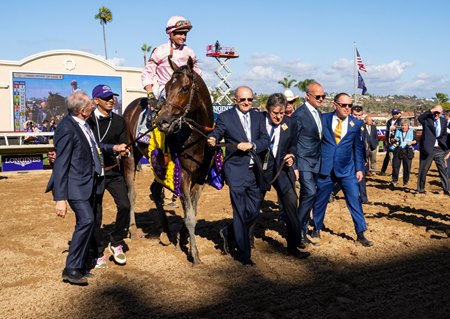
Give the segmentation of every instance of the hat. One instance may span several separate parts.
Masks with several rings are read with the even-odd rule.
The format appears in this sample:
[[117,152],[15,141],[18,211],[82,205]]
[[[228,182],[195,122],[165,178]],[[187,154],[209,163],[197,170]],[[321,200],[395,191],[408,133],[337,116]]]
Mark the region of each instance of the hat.
[[402,113],[401,112],[399,109],[395,108],[393,110],[392,108],[391,114],[394,115]]
[[108,85],[100,84],[95,87],[92,92],[92,97],[95,98],[105,98],[113,96],[118,96],[119,94],[114,93]]
[[181,16],[173,16],[167,21],[166,32],[168,34],[170,34],[175,31],[184,31],[189,32],[192,27],[192,25],[190,21]]
[[284,92],[284,96],[285,96],[288,102],[294,101],[295,100],[299,98],[299,96],[294,96],[294,94],[291,89],[286,89]]

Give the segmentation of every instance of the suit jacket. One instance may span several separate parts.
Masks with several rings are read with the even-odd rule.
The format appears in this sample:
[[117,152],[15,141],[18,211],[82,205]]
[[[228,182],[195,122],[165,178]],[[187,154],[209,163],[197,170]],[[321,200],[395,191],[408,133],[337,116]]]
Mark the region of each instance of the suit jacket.
[[93,157],[90,145],[79,124],[73,119],[71,115],[66,115],[58,126],[54,135],[54,143],[57,156],[53,168],[52,174],[47,186],[46,192],[53,190],[53,196],[55,201],[60,200],[86,200],[90,198],[94,192],[95,182],[94,178],[95,170]]
[[[318,173],[320,168],[321,150],[321,139],[317,125],[313,116],[304,103],[293,113],[292,118],[297,121],[297,138],[296,163],[296,167],[301,171],[306,171]],[[321,114],[319,110],[319,116]]]
[[441,131],[439,136],[436,138],[436,129],[434,125],[434,114],[430,111],[426,111],[419,116],[418,119],[421,124],[423,128],[422,133],[420,140],[419,147],[420,152],[423,152],[427,155],[433,153],[433,149],[437,139],[439,147],[445,151],[448,151],[447,144],[447,124],[445,118],[441,117],[440,118]]
[[391,123],[393,118],[392,118],[388,120],[386,124],[385,141],[388,145],[390,145],[390,141],[391,133],[390,129],[392,125],[399,127],[402,119],[400,118],[396,119],[393,123]]
[[[224,138],[225,142],[233,145],[227,145],[225,154],[224,165],[224,173],[226,182],[230,186],[241,186],[245,181],[243,177],[247,175],[250,161],[250,152],[242,152],[236,148],[238,143],[248,141],[245,131],[242,125],[235,106],[219,115],[216,121],[216,125],[214,130],[209,136],[215,137],[217,142]],[[266,129],[264,116],[260,113],[250,109],[251,137],[251,141],[256,147],[255,152],[259,155],[261,160],[263,154],[267,149],[269,145],[269,136]]]
[[321,147],[322,147],[322,156],[320,174],[328,176],[334,170],[336,177],[345,177],[353,175],[358,171],[364,171],[363,151],[363,147],[361,139],[361,126],[362,122],[350,115],[348,117],[348,126],[346,134],[337,145],[336,143],[332,126],[332,121],[334,112],[330,113],[322,114],[321,120],[322,118],[323,135]]
[[[264,176],[267,183],[270,183],[274,177],[283,161],[285,155],[289,153],[295,156],[297,147],[297,124],[295,120],[286,116],[284,116],[280,124],[280,136],[276,155],[274,158],[269,149],[265,152],[264,157],[268,156],[268,167],[264,172]],[[273,184],[276,190],[282,194],[288,192],[291,188],[295,188],[295,183],[296,179],[293,167],[289,167],[284,165],[278,177]],[[267,185],[263,190],[270,190],[270,185]],[[267,117],[267,112],[262,113]]]
[[367,129],[366,123],[365,125],[364,123],[362,127],[363,129],[363,133],[364,131],[363,138],[367,143],[371,151],[377,149],[378,145],[378,141],[377,128],[375,124],[370,125],[370,134],[369,131]]

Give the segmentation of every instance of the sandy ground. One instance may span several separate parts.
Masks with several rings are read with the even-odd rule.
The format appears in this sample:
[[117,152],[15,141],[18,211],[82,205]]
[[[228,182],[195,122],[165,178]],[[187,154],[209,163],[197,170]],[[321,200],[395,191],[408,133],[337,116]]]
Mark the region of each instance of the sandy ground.
[[[399,187],[393,190],[389,186],[390,176],[375,176],[368,179],[369,200],[374,204],[364,206],[368,226],[367,237],[375,242],[374,247],[366,248],[356,244],[352,222],[342,197],[329,205],[325,221],[326,227],[319,245],[308,248],[312,255],[307,260],[297,260],[285,255],[284,227],[278,220],[275,192],[269,193],[256,230],[256,248],[253,252],[254,267],[243,266],[230,257],[221,254],[221,241],[217,231],[232,217],[227,188],[220,192],[208,186],[202,195],[198,211],[197,239],[202,265],[193,268],[185,253],[174,246],[161,246],[157,237],[154,205],[148,200],[148,188],[151,178],[150,168],[146,167],[137,175],[138,194],[137,207],[137,222],[146,235],[128,240],[128,264],[119,267],[110,260],[107,269],[93,269],[95,276],[86,287],[73,286],[61,281],[61,272],[64,266],[67,244],[74,226],[74,217],[71,212],[64,220],[54,216],[52,196],[43,192],[51,171],[21,173],[0,173],[0,241],[2,245],[0,261],[0,313],[3,318],[239,318],[316,318],[447,318],[450,310],[450,209],[450,199],[443,194],[433,165],[428,182],[428,195],[419,195]],[[105,227],[110,228],[114,217],[114,204],[108,194],[105,198]],[[172,230],[180,229],[182,212],[178,207],[170,212],[169,218]],[[417,178],[418,164],[416,155],[410,186],[414,188]]]

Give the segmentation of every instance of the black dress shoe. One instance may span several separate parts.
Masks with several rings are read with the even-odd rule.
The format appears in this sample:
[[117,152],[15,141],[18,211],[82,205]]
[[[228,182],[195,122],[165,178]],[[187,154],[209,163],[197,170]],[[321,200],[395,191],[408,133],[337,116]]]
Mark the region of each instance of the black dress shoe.
[[381,172],[377,175],[382,176],[386,176],[386,173],[385,172]]
[[420,194],[425,194],[428,193],[424,190],[418,190],[417,192]]
[[230,254],[230,251],[228,242],[228,238],[226,228],[222,228],[219,230],[219,234],[223,241],[223,250],[225,254]]
[[366,238],[365,237],[363,232],[357,234],[357,242],[359,242],[362,246],[367,247],[373,246],[373,242],[369,240]]
[[243,265],[248,266],[255,266],[256,264],[250,259],[245,259],[247,260],[243,260],[242,263]]
[[320,234],[320,230],[312,230],[311,233],[310,237],[311,236],[313,238],[321,238]]
[[309,252],[303,252],[295,248],[291,249],[288,249],[287,254],[290,256],[300,259],[306,258],[311,255]]
[[62,273],[62,278],[63,282],[68,282],[72,284],[81,285],[87,285],[88,283],[87,277],[85,276],[80,272],[76,270],[70,270],[64,269]]

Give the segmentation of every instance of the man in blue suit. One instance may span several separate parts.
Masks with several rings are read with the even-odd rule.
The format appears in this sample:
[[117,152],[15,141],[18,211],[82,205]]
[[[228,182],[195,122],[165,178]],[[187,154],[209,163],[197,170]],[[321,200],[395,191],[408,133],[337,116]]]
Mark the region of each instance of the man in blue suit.
[[450,195],[450,184],[447,175],[445,162],[448,157],[449,151],[447,144],[447,130],[446,128],[447,122],[443,116],[442,118],[443,108],[439,104],[432,108],[432,109],[421,114],[418,118],[423,128],[419,145],[420,155],[417,193],[426,193],[425,189],[426,177],[432,162],[435,162],[441,180],[441,184],[445,195]]
[[297,135],[296,168],[300,185],[300,195],[298,212],[300,224],[301,236],[301,248],[305,248],[307,244],[312,243],[307,237],[307,229],[310,218],[310,213],[316,200],[317,184],[317,180],[320,167],[321,155],[321,145],[322,127],[320,118],[321,114],[319,110],[325,97],[324,90],[322,86],[317,82],[313,82],[306,87],[305,103],[298,108],[291,117],[297,121],[298,130]]
[[352,106],[352,100],[351,96],[345,93],[340,93],[335,96],[333,105],[336,112],[327,113],[322,115],[323,136],[321,145],[322,153],[321,165],[317,185],[318,189],[317,194],[317,198],[313,208],[314,228],[312,237],[320,238],[320,231],[324,225],[323,223],[329,198],[335,183],[339,184],[343,190],[347,206],[351,213],[357,235],[357,241],[364,246],[373,246],[372,242],[365,238],[364,233],[367,229],[359,193],[358,182],[362,180],[364,175],[363,147],[361,139],[361,128],[362,122],[349,114]]
[[259,213],[262,197],[261,187],[263,182],[256,165],[260,162],[258,156],[269,147],[269,137],[266,129],[264,115],[252,110],[253,92],[248,86],[240,86],[235,91],[235,107],[220,114],[217,119],[215,128],[208,139],[209,145],[214,147],[223,137],[227,145],[223,169],[226,181],[229,187],[233,213],[233,223],[219,231],[224,243],[225,254],[229,252],[228,242],[235,242],[238,249],[237,259],[245,265],[253,265],[249,235],[249,229],[255,221]]
[[[86,121],[90,116],[94,108],[93,104],[88,95],[82,92],[74,92],[67,99],[68,115],[62,120],[55,131],[54,142],[57,157],[54,163],[52,175],[47,186],[46,192],[53,191],[53,197],[56,202],[56,215],[62,217],[67,214],[67,201],[76,215],[76,224],[70,245],[65,267],[62,273],[62,281],[74,284],[86,285],[89,274],[87,267],[87,261],[89,249],[94,227],[94,213],[95,195],[103,191],[103,177],[104,173],[103,162],[103,155],[91,129]],[[105,151],[113,153],[112,147]]]

